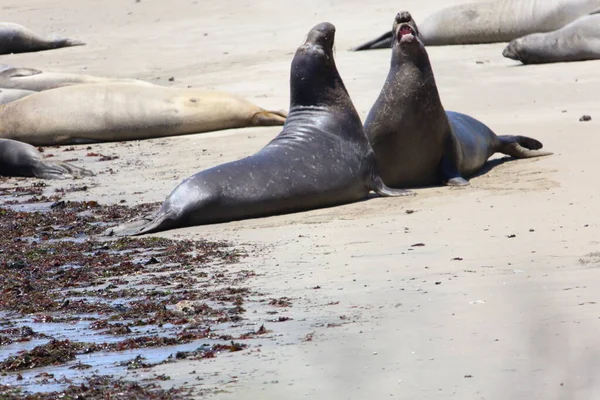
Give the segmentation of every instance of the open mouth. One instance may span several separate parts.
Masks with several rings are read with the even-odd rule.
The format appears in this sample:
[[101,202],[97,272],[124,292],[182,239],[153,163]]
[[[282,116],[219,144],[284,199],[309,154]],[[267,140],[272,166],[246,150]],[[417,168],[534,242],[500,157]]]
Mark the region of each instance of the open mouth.
[[399,42],[403,40],[405,38],[409,40],[414,38],[417,35],[414,29],[408,24],[402,24],[399,28],[397,38]]

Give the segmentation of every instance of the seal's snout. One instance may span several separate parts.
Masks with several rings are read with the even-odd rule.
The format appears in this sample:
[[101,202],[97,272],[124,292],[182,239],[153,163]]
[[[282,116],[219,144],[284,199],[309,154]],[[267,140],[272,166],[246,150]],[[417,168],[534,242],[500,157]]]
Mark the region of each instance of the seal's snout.
[[407,11],[398,12],[395,18],[396,23],[400,24],[404,23],[408,23],[413,21],[411,14]]
[[334,41],[335,33],[335,26],[329,22],[325,22],[319,24],[312,28],[310,32],[307,37],[306,44],[318,45],[324,48],[328,49],[332,49]]
[[396,35],[396,39],[398,43],[408,43],[413,42],[418,35],[418,30],[416,24],[413,19],[411,15],[408,11],[404,11],[398,13],[395,18],[394,23],[394,34]]
[[503,51],[502,53],[503,57],[515,60],[517,60],[517,57],[514,50],[514,45],[512,41]]

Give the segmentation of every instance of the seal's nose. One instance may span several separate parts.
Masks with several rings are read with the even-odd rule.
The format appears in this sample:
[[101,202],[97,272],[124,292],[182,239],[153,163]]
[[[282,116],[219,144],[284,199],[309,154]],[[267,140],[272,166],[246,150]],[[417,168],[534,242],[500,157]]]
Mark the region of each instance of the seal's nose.
[[411,21],[412,21],[412,17],[410,13],[407,11],[402,11],[397,14],[395,20],[398,24],[403,23],[407,23]]
[[308,35],[306,43],[314,44],[319,45],[325,48],[332,48],[334,40],[335,32],[335,27],[333,24],[326,22],[319,24],[312,28]]

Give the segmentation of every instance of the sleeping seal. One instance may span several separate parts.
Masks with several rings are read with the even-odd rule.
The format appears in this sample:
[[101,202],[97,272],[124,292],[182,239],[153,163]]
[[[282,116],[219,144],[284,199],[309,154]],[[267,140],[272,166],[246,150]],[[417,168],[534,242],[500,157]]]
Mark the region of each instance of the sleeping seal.
[[44,159],[41,153],[34,147],[28,144],[8,139],[0,139],[0,176],[15,177],[36,177],[42,179],[63,179],[71,177],[94,176],[92,172],[72,165],[64,162],[56,161],[51,161]]
[[22,53],[54,49],[65,47],[84,45],[82,41],[64,38],[49,39],[45,39],[37,35],[28,29],[18,24],[12,23],[0,22],[0,54]]

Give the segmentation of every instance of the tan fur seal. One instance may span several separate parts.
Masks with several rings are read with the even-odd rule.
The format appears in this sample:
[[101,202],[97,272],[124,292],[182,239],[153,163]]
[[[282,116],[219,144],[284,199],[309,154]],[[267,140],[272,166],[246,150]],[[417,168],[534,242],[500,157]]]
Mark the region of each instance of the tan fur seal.
[[64,38],[49,39],[45,39],[37,35],[28,29],[18,24],[4,22],[0,24],[0,54],[21,53],[55,49],[65,47],[84,45],[82,41]]
[[149,86],[127,83],[109,83],[105,84],[86,84],[63,87],[36,93],[16,101],[0,106],[0,137],[14,139],[38,146],[135,140],[206,132],[239,127],[284,125],[286,113],[282,111],[267,111],[238,96],[223,92],[170,88],[158,86]]
[[455,186],[469,185],[465,178],[478,172],[494,153],[499,152],[518,158],[538,157],[553,154],[540,150],[543,144],[532,138],[521,136],[498,136],[483,123],[467,115],[455,112],[445,111],[440,99],[430,61],[425,47],[419,38],[417,25],[407,11],[396,15],[393,27],[394,41],[389,73],[379,97],[369,113],[365,122],[365,130],[373,148],[381,175],[386,185],[397,188],[432,185],[442,183]]
[[[445,8],[431,15],[420,23],[420,33],[422,42],[428,46],[466,44],[477,44],[503,42],[507,42],[522,36],[538,32],[549,32],[560,28],[580,17],[600,10],[600,0],[495,0],[491,1],[462,4]],[[389,31],[379,37],[353,49],[354,51],[384,48],[390,48],[392,43],[392,32]]]
[[86,176],[94,176],[92,172],[72,165],[64,162],[56,161],[51,161],[43,158],[42,154],[34,147],[28,144],[17,141],[6,139],[0,139],[0,176],[17,177],[36,177],[42,179],[61,179]]
[[263,148],[251,156],[202,171],[185,180],[172,191],[157,213],[109,230],[104,234],[137,235],[188,226],[215,223],[301,211],[349,203],[366,199],[371,190],[383,196],[401,196],[415,194],[402,189],[391,189],[384,185],[379,175],[372,150],[366,137],[361,121],[335,65],[333,50],[335,27],[329,23],[321,23],[311,30],[304,44],[298,48],[292,62],[290,78],[290,113],[281,133]]
[[0,105],[8,103],[14,101],[32,94],[38,92],[29,90],[12,89],[8,89],[0,88]]
[[600,13],[581,17],[560,29],[549,33],[536,33],[512,40],[502,53],[504,57],[520,61],[524,64],[535,64],[600,59]]
[[7,88],[28,90],[35,91],[42,91],[55,88],[79,84],[106,83],[132,83],[150,86],[156,86],[151,83],[135,79],[102,77],[80,74],[50,72],[46,72],[30,68],[6,68],[0,72],[0,88]]

